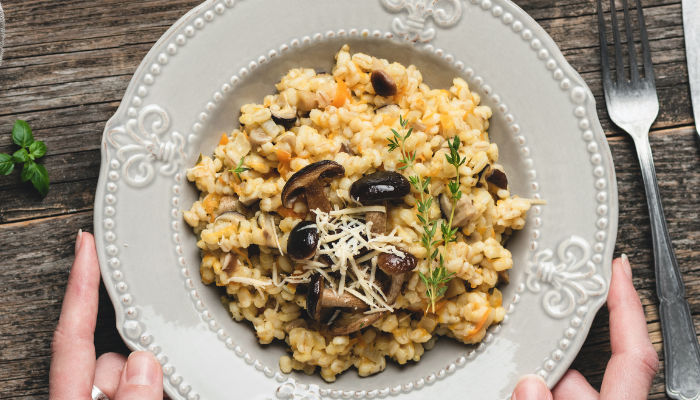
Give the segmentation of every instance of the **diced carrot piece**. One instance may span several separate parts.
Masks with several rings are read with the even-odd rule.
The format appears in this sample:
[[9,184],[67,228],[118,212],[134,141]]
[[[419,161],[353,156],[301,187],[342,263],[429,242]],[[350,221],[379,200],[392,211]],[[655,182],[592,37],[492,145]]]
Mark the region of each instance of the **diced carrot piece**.
[[285,163],[290,161],[291,159],[291,153],[281,149],[276,149],[276,154],[278,159],[281,163]]
[[331,104],[337,108],[341,107],[345,104],[345,100],[351,98],[347,85],[343,80],[337,78],[337,85],[336,96]]
[[224,135],[223,133],[219,142],[219,145],[225,145],[229,143],[229,140],[226,134],[224,132]]
[[283,206],[279,206],[275,211],[280,215],[285,218],[291,217],[297,219],[301,219],[302,221],[305,217],[305,214],[301,214],[297,213],[292,209],[294,208],[288,209]]

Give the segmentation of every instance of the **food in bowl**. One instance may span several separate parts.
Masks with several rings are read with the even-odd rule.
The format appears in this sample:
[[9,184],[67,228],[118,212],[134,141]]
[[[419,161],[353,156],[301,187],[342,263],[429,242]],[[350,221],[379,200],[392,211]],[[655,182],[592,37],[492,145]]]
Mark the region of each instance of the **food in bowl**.
[[513,267],[511,254],[503,245],[512,232],[523,228],[531,201],[510,195],[507,176],[498,162],[498,145],[490,143],[488,131],[491,112],[459,77],[448,90],[427,87],[418,69],[359,53],[351,54],[347,44],[336,54],[336,64],[329,74],[301,68],[290,70],[277,85],[278,94],[265,96],[261,104],[245,104],[241,109],[240,128],[223,135],[212,157],[203,157],[186,174],[202,193],[184,217],[197,235],[202,257],[200,270],[203,283],[226,287],[222,301],[236,321],[251,321],[261,344],[284,339],[291,354],[280,358],[281,371],[301,370],[310,375],[320,366],[320,374],[327,382],[354,365],[363,377],[385,370],[387,357],[401,364],[420,360],[425,350],[431,350],[441,335],[469,345],[480,342],[491,325],[501,322],[505,314],[498,285],[508,282],[508,270]]

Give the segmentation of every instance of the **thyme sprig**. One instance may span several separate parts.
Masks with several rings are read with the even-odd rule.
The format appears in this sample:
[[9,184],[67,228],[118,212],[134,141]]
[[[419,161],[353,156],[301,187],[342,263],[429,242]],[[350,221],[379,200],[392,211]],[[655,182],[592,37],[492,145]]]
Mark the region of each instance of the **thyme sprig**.
[[250,168],[246,167],[243,166],[244,161],[246,156],[242,157],[235,169],[231,169],[230,171],[237,176],[238,180],[242,183],[242,179],[240,175],[240,174],[246,171],[250,170]]
[[[435,313],[435,304],[438,298],[444,295],[447,289],[447,283],[455,273],[448,273],[445,267],[445,252],[448,243],[456,241],[457,228],[452,228],[455,206],[462,196],[459,183],[459,173],[448,182],[452,203],[452,211],[448,223],[431,220],[430,214],[433,198],[431,191],[431,177],[423,178],[415,167],[416,153],[406,151],[406,140],[411,136],[413,129],[405,130],[408,122],[400,115],[401,133],[392,128],[393,137],[388,138],[389,144],[389,153],[398,150],[402,153],[400,161],[403,165],[397,169],[401,170],[410,169],[413,175],[409,176],[410,184],[420,193],[420,199],[417,199],[418,218],[423,226],[421,243],[429,256],[429,271],[427,276],[420,272],[420,278],[427,287],[426,294],[429,299],[429,306]],[[457,169],[466,162],[466,157],[459,156],[460,139],[456,137],[447,143],[451,153],[445,155],[448,162]],[[439,224],[441,231],[441,240],[435,240]],[[444,243],[443,252],[441,255],[438,247],[440,243]]]

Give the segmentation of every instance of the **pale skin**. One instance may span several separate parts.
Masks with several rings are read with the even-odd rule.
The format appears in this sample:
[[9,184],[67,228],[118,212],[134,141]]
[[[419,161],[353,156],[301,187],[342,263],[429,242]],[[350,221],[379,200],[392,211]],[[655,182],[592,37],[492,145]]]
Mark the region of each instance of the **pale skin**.
[[[99,388],[112,400],[159,400],[164,398],[162,369],[154,356],[147,352],[134,352],[128,358],[120,354],[108,353],[96,359],[94,336],[98,306],[100,275],[93,235],[86,233],[79,233],[76,243],[76,255],[68,282],[61,313],[51,346],[50,389],[49,400],[90,400],[93,385]],[[606,370],[600,393],[593,389],[581,374],[574,370],[569,370],[551,392],[539,376],[527,375],[522,377],[513,394],[512,400],[641,400],[647,398],[652,381],[658,369],[658,358],[649,338],[645,319],[640,300],[632,284],[630,262],[625,257],[613,261],[613,272],[608,299],[612,356]]]

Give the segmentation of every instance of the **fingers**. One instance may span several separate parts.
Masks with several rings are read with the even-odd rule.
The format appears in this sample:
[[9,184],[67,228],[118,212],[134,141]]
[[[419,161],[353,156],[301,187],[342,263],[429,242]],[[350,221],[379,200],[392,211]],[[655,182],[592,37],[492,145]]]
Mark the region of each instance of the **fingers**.
[[95,369],[94,331],[97,317],[100,275],[95,247],[94,238],[90,234],[80,232],[76,244],[76,256],[70,274],[61,312],[51,345],[50,396],[51,400],[75,399],[79,400],[90,399]]
[[122,374],[126,364],[127,357],[123,355],[115,353],[107,353],[100,356],[97,360],[94,381],[94,385],[102,391],[109,399],[114,399],[118,389]]
[[512,395],[510,400],[552,400],[552,394],[548,388],[543,378],[538,375],[525,375],[520,378]]
[[658,356],[651,343],[642,306],[631,279],[632,275],[629,261],[624,254],[621,259],[613,260],[613,272],[608,299],[610,334],[611,340],[612,356],[605,373],[601,389],[601,399],[646,399],[653,379],[658,369]]
[[596,400],[600,397],[598,393],[578,371],[569,369],[554,388],[552,392],[554,400]]
[[150,352],[135,352],[130,355],[120,379],[119,387],[113,400],[159,400],[163,399],[162,369],[159,363]]

